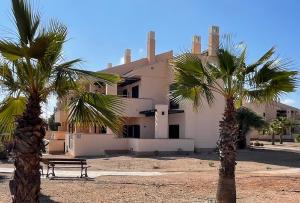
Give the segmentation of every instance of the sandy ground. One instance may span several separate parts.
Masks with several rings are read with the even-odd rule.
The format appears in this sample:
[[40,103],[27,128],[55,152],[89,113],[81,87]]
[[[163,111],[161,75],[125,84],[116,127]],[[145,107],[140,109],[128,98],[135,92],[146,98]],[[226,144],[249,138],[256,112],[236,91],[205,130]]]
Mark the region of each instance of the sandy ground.
[[[120,202],[213,202],[216,191],[218,175],[218,164],[217,156],[213,153],[203,153],[186,156],[169,156],[145,157],[123,156],[112,156],[93,158],[88,160],[88,164],[92,166],[89,170],[130,171],[155,171],[168,172],[171,174],[160,176],[147,177],[127,176],[103,176],[88,180],[68,179],[42,180],[42,195],[41,202]],[[278,203],[300,203],[300,171],[296,168],[300,168],[300,154],[293,152],[276,151],[266,150],[256,150],[252,151],[244,150],[238,152],[238,162],[236,175],[238,202],[245,203],[267,202]],[[10,202],[8,184],[11,174],[0,174],[0,202]],[[11,164],[3,163],[0,166],[11,166]],[[171,172],[181,172],[175,174]]]

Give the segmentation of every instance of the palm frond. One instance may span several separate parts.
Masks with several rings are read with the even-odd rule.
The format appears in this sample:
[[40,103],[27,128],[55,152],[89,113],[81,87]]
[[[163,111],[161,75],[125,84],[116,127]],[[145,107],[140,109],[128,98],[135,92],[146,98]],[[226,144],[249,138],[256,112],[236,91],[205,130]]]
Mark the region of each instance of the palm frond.
[[170,93],[172,100],[177,103],[183,100],[187,100],[192,101],[195,109],[203,105],[203,100],[206,100],[209,105],[213,104],[214,97],[212,89],[211,91],[211,86],[213,82],[214,78],[212,78],[210,74],[206,69],[202,63],[201,59],[197,56],[193,54],[189,53],[185,53],[178,56],[173,59],[170,63],[174,71],[174,82],[171,86]]
[[40,23],[40,17],[38,13],[34,13],[30,4],[25,0],[12,0],[12,11],[14,16],[14,20],[18,31],[21,44],[25,46],[29,44],[33,41],[35,35]]
[[27,99],[24,97],[19,97],[15,98],[13,97],[9,97],[3,101],[0,105],[0,136],[11,135],[15,127],[15,121],[18,116],[22,115],[26,107]]
[[110,128],[114,133],[119,134],[122,128],[123,123],[122,114],[124,107],[124,105],[119,97],[111,95],[103,95],[95,93],[87,92],[77,92],[72,98],[69,104],[69,114],[68,119],[69,123],[71,123],[81,126],[93,126],[97,125],[100,126],[104,126]]

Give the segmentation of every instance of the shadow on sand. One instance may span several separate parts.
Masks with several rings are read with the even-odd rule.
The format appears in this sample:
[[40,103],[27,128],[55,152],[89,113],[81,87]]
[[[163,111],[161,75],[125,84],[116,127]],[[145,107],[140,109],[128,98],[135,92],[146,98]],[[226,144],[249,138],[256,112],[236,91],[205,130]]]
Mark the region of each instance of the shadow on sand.
[[39,202],[42,203],[59,203],[59,202],[52,200],[50,196],[45,195],[41,193],[40,195]]
[[[300,153],[284,151],[279,151],[264,149],[247,149],[243,150],[237,150],[237,161],[245,161],[276,165],[281,166],[300,168]],[[210,151],[211,152],[191,153],[187,154],[183,154],[157,155],[158,156],[150,155],[146,155],[120,154],[108,155],[97,157],[84,157],[90,159],[97,159],[101,158],[108,161],[112,158],[116,157],[125,156],[135,158],[143,158],[161,160],[175,160],[185,158],[187,157],[192,158],[204,160],[217,161],[219,160],[217,153]]]

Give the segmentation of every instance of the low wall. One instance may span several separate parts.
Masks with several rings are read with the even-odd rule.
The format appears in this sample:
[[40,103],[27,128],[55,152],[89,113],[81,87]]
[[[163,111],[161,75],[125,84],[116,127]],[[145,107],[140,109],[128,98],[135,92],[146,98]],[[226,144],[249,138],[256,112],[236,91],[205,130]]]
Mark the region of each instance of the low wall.
[[131,151],[136,152],[152,152],[156,151],[161,152],[174,152],[178,151],[193,152],[194,150],[194,141],[191,139],[129,139],[129,147]]
[[124,150],[128,150],[128,139],[118,138],[116,136],[107,134],[83,134],[77,133],[72,135],[69,134],[67,137],[72,136],[71,142],[70,144],[68,140],[68,153],[76,157],[79,156],[95,156],[104,154],[106,150],[117,150],[115,151]]
[[64,146],[65,140],[49,140],[48,139],[49,143],[47,147],[48,149],[48,153],[51,154],[55,154],[64,153]]
[[73,134],[66,134],[66,152],[72,156],[76,157],[83,156],[97,156],[102,155],[111,151],[129,151],[137,153],[148,152],[156,152],[154,151],[163,152],[178,152],[176,151],[193,152],[194,150],[194,141],[191,139],[145,139],[123,138],[119,138],[113,135],[105,134],[90,134],[77,133]]

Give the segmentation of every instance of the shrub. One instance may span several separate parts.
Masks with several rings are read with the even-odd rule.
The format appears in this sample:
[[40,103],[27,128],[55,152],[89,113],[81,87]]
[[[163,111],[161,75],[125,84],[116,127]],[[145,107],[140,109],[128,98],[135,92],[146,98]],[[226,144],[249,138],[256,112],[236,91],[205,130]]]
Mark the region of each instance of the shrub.
[[259,142],[255,142],[254,145],[255,146],[260,146],[260,143]]
[[295,142],[299,142],[300,144],[300,134],[298,134],[295,138]]

